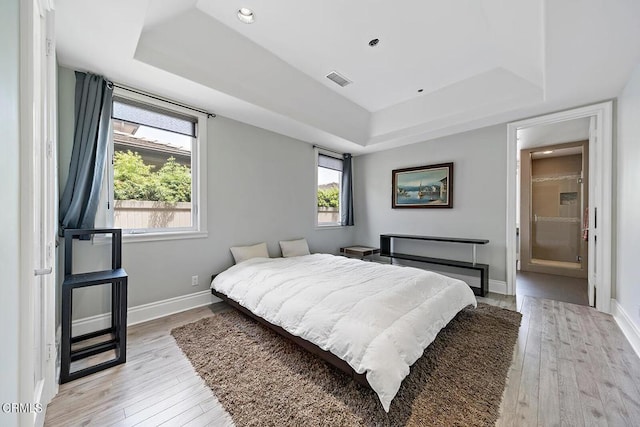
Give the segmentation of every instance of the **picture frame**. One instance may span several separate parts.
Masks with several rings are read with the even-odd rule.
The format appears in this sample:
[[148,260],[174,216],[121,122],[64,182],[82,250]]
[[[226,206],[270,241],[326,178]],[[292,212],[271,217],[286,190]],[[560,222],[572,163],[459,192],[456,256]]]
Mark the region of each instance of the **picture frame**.
[[454,167],[452,162],[399,169],[392,170],[392,209],[411,208],[453,208],[453,185]]

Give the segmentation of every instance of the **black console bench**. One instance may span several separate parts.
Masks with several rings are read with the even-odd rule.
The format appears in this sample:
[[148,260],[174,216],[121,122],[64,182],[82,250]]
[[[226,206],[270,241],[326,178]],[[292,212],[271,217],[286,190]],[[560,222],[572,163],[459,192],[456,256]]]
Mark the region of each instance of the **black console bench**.
[[[394,259],[400,259],[454,267],[479,271],[481,281],[480,288],[475,287],[471,287],[475,294],[481,296],[486,296],[488,291],[489,273],[489,265],[485,264],[477,263],[477,245],[484,245],[489,243],[489,240],[483,239],[477,239],[455,238],[431,236],[393,234],[384,234],[380,236],[380,256],[390,257],[392,263]],[[472,245],[472,261],[470,262],[422,256],[393,252],[392,249],[392,239],[403,239],[455,243],[468,244]]]

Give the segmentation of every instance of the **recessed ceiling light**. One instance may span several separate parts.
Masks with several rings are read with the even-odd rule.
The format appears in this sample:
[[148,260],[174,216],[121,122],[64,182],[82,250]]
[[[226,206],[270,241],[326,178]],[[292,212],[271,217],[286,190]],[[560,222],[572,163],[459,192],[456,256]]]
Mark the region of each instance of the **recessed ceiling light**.
[[549,154],[553,153],[553,150],[546,150],[548,151],[543,151],[542,154]]
[[369,44],[370,47],[374,47],[379,44],[379,39],[375,38],[375,39],[370,40],[368,44]]
[[247,8],[240,8],[237,13],[238,19],[242,22],[248,24],[252,24],[255,20],[255,16],[252,10]]

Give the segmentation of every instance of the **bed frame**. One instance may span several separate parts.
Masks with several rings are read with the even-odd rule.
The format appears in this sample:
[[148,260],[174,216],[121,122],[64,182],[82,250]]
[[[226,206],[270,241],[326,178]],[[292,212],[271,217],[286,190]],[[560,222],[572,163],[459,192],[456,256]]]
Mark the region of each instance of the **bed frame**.
[[[267,321],[236,302],[223,293],[217,291],[212,288],[211,293],[242,313],[247,316],[266,326],[282,336],[292,341],[296,344],[342,371],[357,382],[365,387],[370,388],[365,374],[360,374],[354,371],[352,367],[346,362],[330,352],[322,349],[316,345],[300,337],[293,335],[282,328]],[[211,279],[215,278],[215,274]]]

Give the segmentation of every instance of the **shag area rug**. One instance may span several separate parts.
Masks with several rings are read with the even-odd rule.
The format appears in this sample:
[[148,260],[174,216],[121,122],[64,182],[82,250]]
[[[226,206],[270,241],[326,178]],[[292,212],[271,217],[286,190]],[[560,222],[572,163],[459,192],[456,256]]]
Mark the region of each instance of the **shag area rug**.
[[391,406],[389,414],[385,413],[374,392],[354,382],[340,371],[274,332],[234,310],[214,315],[171,331],[179,346],[231,416],[237,426],[492,426],[496,422],[521,318],[520,313],[480,303],[477,309],[466,309],[458,314],[425,351],[423,355],[411,368]]

